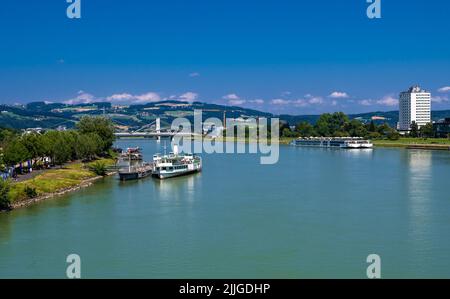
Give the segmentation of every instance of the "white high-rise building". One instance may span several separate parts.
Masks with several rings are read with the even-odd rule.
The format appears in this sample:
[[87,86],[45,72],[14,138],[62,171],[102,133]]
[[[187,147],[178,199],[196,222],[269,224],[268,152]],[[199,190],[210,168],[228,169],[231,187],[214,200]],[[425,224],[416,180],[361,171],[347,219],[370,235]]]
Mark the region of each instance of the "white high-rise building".
[[400,93],[399,104],[399,120],[398,129],[401,131],[410,131],[412,122],[415,122],[419,128],[431,122],[431,93],[428,92],[422,89],[418,86],[414,86],[405,91]]

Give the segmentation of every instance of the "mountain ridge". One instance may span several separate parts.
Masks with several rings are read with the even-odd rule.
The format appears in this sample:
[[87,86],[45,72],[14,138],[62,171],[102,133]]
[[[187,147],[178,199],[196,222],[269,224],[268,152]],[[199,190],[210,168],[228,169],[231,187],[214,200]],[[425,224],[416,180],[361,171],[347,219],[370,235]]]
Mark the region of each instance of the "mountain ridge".
[[[183,117],[193,121],[193,109],[203,109],[203,119],[214,117],[222,120],[225,112],[227,118],[250,117],[277,117],[291,125],[304,121],[314,124],[320,116],[319,114],[292,115],[286,114],[277,114],[236,106],[231,106],[202,102],[187,102],[172,100],[139,104],[123,105],[113,105],[109,102],[98,102],[78,104],[31,102],[25,105],[0,105],[0,126],[21,129],[33,127],[52,128],[63,126],[72,128],[81,117],[87,115],[107,115],[119,126],[131,129],[141,127],[159,117],[163,125],[169,125],[174,118]],[[379,123],[387,122],[390,126],[395,127],[398,121],[398,110],[378,111],[352,114],[348,114],[350,119],[358,119],[366,123],[372,121]],[[435,121],[450,116],[450,110],[432,111],[432,120]]]

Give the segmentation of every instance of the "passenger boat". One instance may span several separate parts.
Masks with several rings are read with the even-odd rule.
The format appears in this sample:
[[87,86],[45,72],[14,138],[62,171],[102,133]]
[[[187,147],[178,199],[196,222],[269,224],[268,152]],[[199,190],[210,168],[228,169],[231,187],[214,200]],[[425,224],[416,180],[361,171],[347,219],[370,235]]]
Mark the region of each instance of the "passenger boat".
[[127,168],[123,168],[119,170],[119,177],[121,181],[135,180],[144,178],[149,176],[152,174],[153,164],[146,162],[139,165],[131,166],[131,163]]
[[311,137],[307,138],[299,138],[292,141],[291,145],[297,146],[308,147],[336,148],[347,149],[372,149],[373,145],[371,141],[358,137]]
[[157,154],[153,156],[153,171],[152,175],[157,178],[162,179],[186,175],[202,171],[202,161],[201,157],[191,154],[178,154],[178,146],[174,145],[174,151],[168,155],[163,155]]

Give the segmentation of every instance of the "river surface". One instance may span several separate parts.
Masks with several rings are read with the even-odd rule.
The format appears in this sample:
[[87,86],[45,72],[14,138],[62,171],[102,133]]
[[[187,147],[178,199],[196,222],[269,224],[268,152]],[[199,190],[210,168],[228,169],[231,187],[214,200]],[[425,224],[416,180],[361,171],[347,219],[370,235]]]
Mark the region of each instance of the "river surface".
[[[274,165],[260,165],[258,154],[203,154],[204,166],[203,173],[161,181],[150,178],[133,182],[119,182],[116,177],[106,178],[93,186],[74,193],[0,215],[0,277],[46,277],[65,278],[67,265],[66,257],[74,252],[81,257],[81,273],[84,278],[366,278],[367,255],[378,254],[381,258],[382,278],[450,278],[450,152],[379,148],[369,151],[331,150],[280,146],[280,161]],[[140,146],[147,160],[156,152],[163,152],[162,144],[152,140],[118,140],[119,147]]]

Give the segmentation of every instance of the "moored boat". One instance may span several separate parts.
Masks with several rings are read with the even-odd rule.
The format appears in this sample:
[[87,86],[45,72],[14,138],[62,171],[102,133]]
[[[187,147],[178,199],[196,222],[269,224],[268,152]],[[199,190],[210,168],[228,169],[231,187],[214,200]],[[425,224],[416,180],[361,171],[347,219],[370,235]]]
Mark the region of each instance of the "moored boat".
[[162,179],[186,175],[202,171],[202,161],[201,157],[191,154],[178,154],[178,147],[174,145],[174,152],[167,155],[163,155],[157,154],[153,156],[153,171],[152,175],[157,178]]
[[143,164],[133,166],[129,165],[127,168],[123,168],[119,170],[119,176],[120,180],[124,181],[141,179],[150,176],[152,173],[153,165],[150,163],[141,163]]
[[299,138],[292,141],[291,145],[297,146],[310,147],[335,148],[350,149],[372,149],[373,145],[371,141],[358,137],[311,137],[307,138]]

